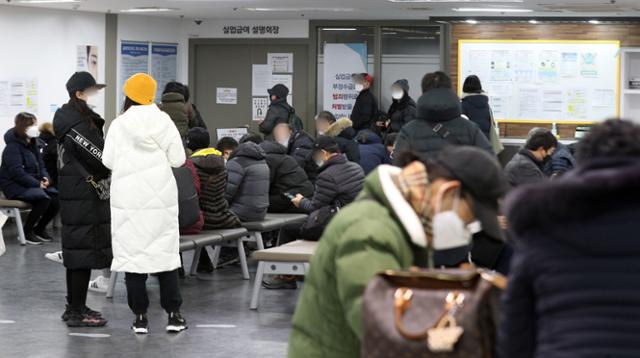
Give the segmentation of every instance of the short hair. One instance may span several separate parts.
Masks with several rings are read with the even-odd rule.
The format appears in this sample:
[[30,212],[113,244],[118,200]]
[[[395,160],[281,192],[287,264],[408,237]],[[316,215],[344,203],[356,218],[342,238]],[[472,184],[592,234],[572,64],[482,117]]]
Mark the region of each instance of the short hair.
[[601,158],[620,157],[640,157],[640,126],[629,121],[617,119],[610,119],[593,127],[589,133],[578,143],[577,157],[578,161],[590,161]]
[[321,111],[321,112],[317,114],[315,118],[316,120],[321,119],[328,121],[330,123],[334,123],[336,122],[336,118],[335,117],[331,112],[327,111]]
[[263,141],[263,137],[259,134],[253,132],[249,132],[242,137],[239,142],[241,144],[248,142],[252,142],[256,144],[261,144]]
[[463,92],[466,93],[482,93],[483,91],[482,87],[481,82],[478,76],[474,75],[469,75],[465,80],[463,86]]
[[185,102],[187,96],[185,93],[185,87],[182,83],[175,81],[169,81],[165,86],[164,91],[163,89],[163,94],[170,93],[177,93],[183,95],[184,98],[185,96]]
[[216,149],[221,152],[223,152],[227,150],[236,150],[239,145],[238,141],[231,137],[224,137],[220,139],[216,145]]
[[188,86],[187,85],[183,85],[184,89],[184,93],[183,94],[185,102],[188,102],[190,98],[190,90]]
[[445,73],[441,71],[435,71],[437,72],[427,73],[423,78],[421,84],[422,89],[423,93],[428,91],[432,89],[441,88],[445,88],[452,89],[452,82],[450,77]]
[[54,128],[52,123],[50,122],[44,122],[40,125],[39,129],[41,133],[48,133],[54,135]]
[[544,129],[538,129],[533,131],[530,135],[525,144],[525,148],[529,150],[536,150],[541,147],[545,150],[548,150],[552,148],[557,147],[558,142],[555,136],[551,131]]
[[28,127],[32,126],[37,120],[35,115],[27,112],[19,112],[15,117],[14,122],[15,126],[14,128],[14,132],[16,136],[23,139],[27,139],[26,131]]
[[384,144],[386,147],[393,146],[394,146],[396,141],[397,135],[397,133],[393,133],[386,136]]

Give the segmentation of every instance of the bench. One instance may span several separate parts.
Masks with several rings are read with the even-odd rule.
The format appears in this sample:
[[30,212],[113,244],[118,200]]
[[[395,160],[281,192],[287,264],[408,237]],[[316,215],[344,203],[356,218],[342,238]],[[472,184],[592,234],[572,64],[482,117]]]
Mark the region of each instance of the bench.
[[250,307],[251,311],[258,309],[258,301],[264,274],[277,275],[306,275],[309,270],[309,262],[317,246],[317,242],[311,241],[297,240],[284,245],[254,252],[252,257],[258,261],[258,266],[255,278]]
[[[229,229],[204,231],[196,235],[181,235],[180,240],[179,252],[183,252],[195,250],[190,272],[191,275],[195,275],[200,256],[201,250],[209,246],[232,246],[237,248],[242,269],[243,277],[246,281],[250,278],[243,244],[243,240],[248,234],[247,230],[243,228],[238,228],[234,229]],[[118,272],[112,272],[106,295],[107,298],[112,298],[117,280]]]
[[18,240],[22,246],[26,245],[26,238],[24,232],[21,214],[22,211],[30,210],[32,206],[28,203],[23,201],[18,200],[14,200],[6,199],[3,194],[0,198],[0,211],[9,217],[13,217],[16,222],[18,236]]
[[268,213],[263,221],[253,222],[242,222],[242,227],[246,228],[249,233],[245,241],[250,242],[255,242],[258,250],[264,250],[264,245],[261,233],[279,230],[286,225],[299,223],[302,224],[306,219],[308,215],[304,214],[300,214]]

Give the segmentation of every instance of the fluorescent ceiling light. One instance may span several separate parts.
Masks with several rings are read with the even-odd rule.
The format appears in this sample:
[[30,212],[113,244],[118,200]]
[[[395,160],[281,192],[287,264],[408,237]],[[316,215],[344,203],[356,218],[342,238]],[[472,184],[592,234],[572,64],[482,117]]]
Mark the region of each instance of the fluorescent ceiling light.
[[531,24],[538,24],[539,22],[537,20],[534,19],[527,21]]
[[355,31],[358,29],[354,28],[322,28],[323,31]]
[[451,10],[459,12],[503,12],[518,13],[530,12],[534,11],[530,9],[514,8],[454,8]]
[[524,0],[386,0],[394,3],[523,3]]
[[253,7],[247,7],[241,9],[254,12],[352,12],[356,10],[353,8],[326,8],[306,7],[296,8],[292,7],[280,8],[275,8]]
[[464,21],[468,24],[477,24],[478,22],[477,20],[469,19]]
[[139,13],[158,12],[167,12],[176,11],[180,9],[174,8],[152,7],[139,7],[137,8],[125,9],[121,10],[121,12],[130,13]]
[[602,23],[598,20],[592,19],[594,20],[589,20],[588,23],[593,24],[598,24]]
[[22,0],[18,1],[21,3],[34,4],[45,4],[64,3],[78,3],[82,1],[83,0]]

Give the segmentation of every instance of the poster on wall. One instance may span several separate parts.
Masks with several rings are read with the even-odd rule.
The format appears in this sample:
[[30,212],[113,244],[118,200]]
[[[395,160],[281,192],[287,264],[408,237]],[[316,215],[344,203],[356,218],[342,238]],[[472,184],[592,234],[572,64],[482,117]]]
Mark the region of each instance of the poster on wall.
[[360,73],[367,72],[367,47],[365,43],[340,44],[334,43],[326,43],[324,47],[324,100],[323,109],[332,112],[336,118],[349,117],[358,94],[351,78],[353,73]]
[[216,90],[216,104],[237,104],[237,88],[224,88],[218,87]]
[[175,81],[177,77],[177,65],[178,45],[176,44],[152,43],[151,48],[151,74],[157,82],[157,91],[156,98],[159,100],[166,84],[171,81]]
[[137,73],[149,73],[149,44],[144,42],[129,42],[123,41],[121,44],[120,75],[121,83],[119,88],[123,87],[125,81],[131,76]]
[[271,77],[271,82],[270,87],[272,87],[276,85],[277,84],[282,84],[286,86],[289,90],[289,93],[292,94],[293,92],[293,75],[289,74],[281,75],[283,74],[273,74]]
[[93,45],[77,45],[76,56],[76,71],[85,71],[90,73],[98,83],[100,83],[98,67],[99,61],[98,47]]
[[268,64],[271,72],[276,73],[293,73],[293,53],[268,53],[267,58],[268,56]]
[[272,77],[272,73],[268,65],[257,64],[253,64],[252,69],[252,96],[267,96],[268,94],[267,90],[271,87]]
[[252,102],[252,120],[258,122],[264,120],[270,102],[268,97],[253,97]]
[[38,83],[36,79],[14,79],[12,80],[0,80],[0,117],[11,117],[20,112],[38,113]]
[[228,137],[234,138],[236,141],[240,141],[241,138],[248,133],[248,129],[245,127],[238,127],[236,128],[220,128],[216,129],[216,131],[217,139],[220,140],[221,138]]

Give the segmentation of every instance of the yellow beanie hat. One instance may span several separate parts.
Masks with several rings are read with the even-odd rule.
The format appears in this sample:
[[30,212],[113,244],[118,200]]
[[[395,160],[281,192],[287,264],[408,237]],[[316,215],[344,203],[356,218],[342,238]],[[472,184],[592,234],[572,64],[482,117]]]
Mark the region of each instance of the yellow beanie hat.
[[150,75],[143,73],[137,73],[132,76],[125,82],[123,90],[126,96],[137,103],[144,105],[148,105],[153,103],[156,95],[157,83]]

